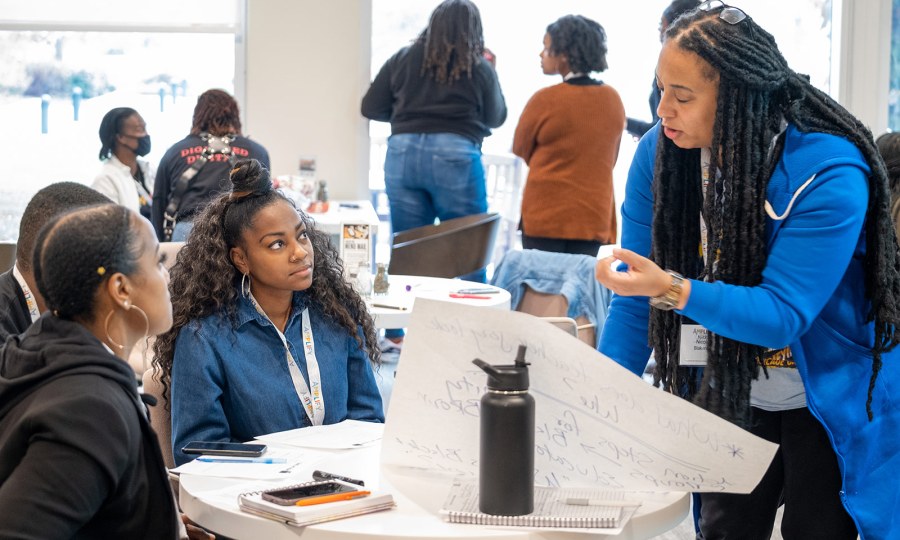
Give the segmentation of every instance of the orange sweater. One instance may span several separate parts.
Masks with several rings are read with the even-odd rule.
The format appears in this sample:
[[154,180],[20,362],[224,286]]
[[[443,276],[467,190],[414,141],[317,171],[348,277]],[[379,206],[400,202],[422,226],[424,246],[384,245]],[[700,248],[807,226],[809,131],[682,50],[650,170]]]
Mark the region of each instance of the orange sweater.
[[621,137],[626,121],[624,108],[618,93],[607,84],[574,84],[566,82],[540,90],[527,103],[515,131],[513,152],[524,159],[529,168],[522,204],[523,231],[530,236],[582,240],[596,240],[606,244],[615,243],[617,230],[613,186],[613,168],[617,159]]

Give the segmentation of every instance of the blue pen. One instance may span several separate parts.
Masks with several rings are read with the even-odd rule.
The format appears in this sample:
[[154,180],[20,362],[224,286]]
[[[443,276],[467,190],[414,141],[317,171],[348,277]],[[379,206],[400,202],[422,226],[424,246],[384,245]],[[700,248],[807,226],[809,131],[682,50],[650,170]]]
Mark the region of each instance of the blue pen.
[[287,458],[263,458],[241,459],[218,458],[206,457],[198,457],[197,461],[212,463],[253,463],[274,464],[287,463]]

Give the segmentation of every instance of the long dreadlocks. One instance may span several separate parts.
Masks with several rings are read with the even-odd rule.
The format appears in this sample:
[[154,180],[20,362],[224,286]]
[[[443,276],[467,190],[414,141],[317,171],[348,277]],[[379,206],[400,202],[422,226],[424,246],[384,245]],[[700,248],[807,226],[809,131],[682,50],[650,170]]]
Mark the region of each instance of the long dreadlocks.
[[420,74],[431,76],[440,84],[448,84],[459,79],[464,74],[471,78],[476,64],[484,51],[483,33],[479,10],[470,0],[445,0],[432,12],[428,27],[418,36],[418,41],[423,42],[425,47],[425,55]]
[[[889,213],[890,194],[885,169],[868,129],[847,111],[788,67],[772,36],[748,17],[734,24],[720,19],[722,8],[685,14],[666,30],[666,37],[684,50],[695,53],[716,70],[709,78],[719,77],[718,97],[708,184],[704,196],[700,174],[700,149],[681,150],[660,132],[655,167],[651,259],[661,267],[674,270],[689,277],[744,286],[758,286],[767,260],[765,202],[768,181],[782,154],[782,140],[776,136],[787,121],[803,132],[821,132],[846,138],[860,150],[871,169],[866,223],[865,288],[871,307],[867,320],[875,320],[875,341],[872,348],[873,364],[866,407],[870,420],[872,393],[881,365],[881,355],[900,342],[900,271],[896,241]],[[688,368],[679,368],[677,352],[681,320],[673,311],[651,310],[649,337],[657,359],[656,381],[669,391],[687,388],[695,403],[727,419],[746,426],[750,414],[749,399],[751,380],[757,378],[763,348],[709,333],[707,366],[699,386]],[[701,211],[708,230],[705,263],[698,253]]]

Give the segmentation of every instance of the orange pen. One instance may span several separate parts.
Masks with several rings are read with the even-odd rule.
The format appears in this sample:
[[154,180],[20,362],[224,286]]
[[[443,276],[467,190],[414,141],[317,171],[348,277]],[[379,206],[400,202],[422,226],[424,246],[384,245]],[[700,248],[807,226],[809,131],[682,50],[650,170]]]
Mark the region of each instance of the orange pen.
[[358,490],[360,491],[352,491],[320,496],[301,499],[296,502],[296,506],[307,506],[319,504],[339,501],[362,497],[369,495],[371,491]]

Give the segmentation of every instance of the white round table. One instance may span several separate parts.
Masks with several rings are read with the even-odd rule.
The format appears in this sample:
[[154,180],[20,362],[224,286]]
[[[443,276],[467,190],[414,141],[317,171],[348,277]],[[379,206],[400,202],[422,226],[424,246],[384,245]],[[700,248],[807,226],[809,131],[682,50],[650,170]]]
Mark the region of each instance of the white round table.
[[446,523],[439,517],[438,512],[450,487],[451,479],[426,477],[416,470],[380,466],[380,445],[352,450],[337,450],[331,457],[297,470],[293,479],[297,482],[310,481],[312,470],[319,469],[364,480],[368,489],[390,491],[397,505],[394,509],[298,528],[240,511],[235,502],[228,505],[204,499],[201,492],[222,488],[243,480],[187,475],[182,475],[180,481],[180,504],[182,511],[198,524],[220,534],[239,540],[263,539],[346,540],[370,540],[396,538],[414,538],[516,540],[591,540],[605,538],[631,540],[652,538],[678,525],[689,512],[689,494],[681,492],[629,494],[629,498],[638,498],[642,503],[621,534],[612,536],[603,534],[501,529],[472,525]]
[[[392,329],[408,327],[416,298],[423,298],[460,303],[468,305],[510,310],[511,294],[504,289],[485,284],[455,279],[398,275],[389,275],[390,291],[384,295],[373,295],[368,304],[377,328]],[[449,296],[465,289],[473,289],[492,290],[491,294],[475,294],[482,298],[456,298]]]

